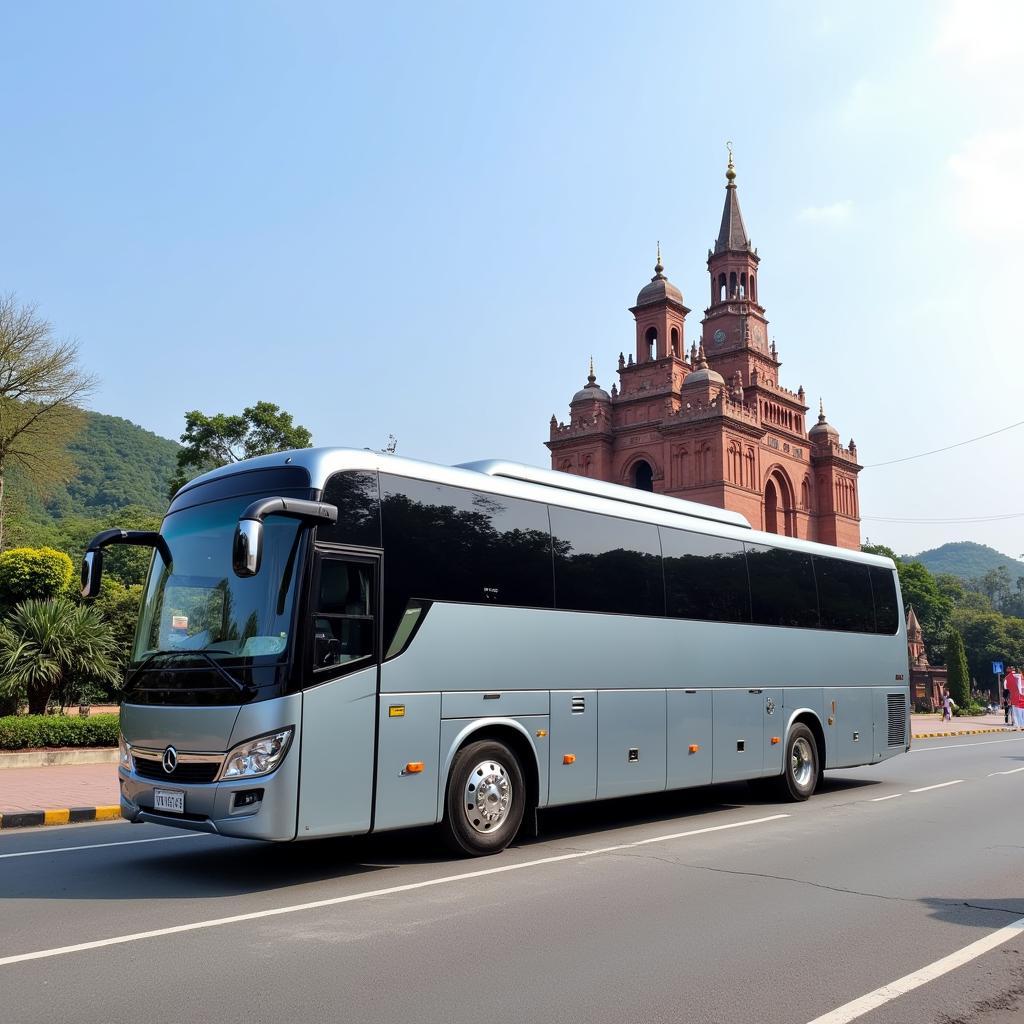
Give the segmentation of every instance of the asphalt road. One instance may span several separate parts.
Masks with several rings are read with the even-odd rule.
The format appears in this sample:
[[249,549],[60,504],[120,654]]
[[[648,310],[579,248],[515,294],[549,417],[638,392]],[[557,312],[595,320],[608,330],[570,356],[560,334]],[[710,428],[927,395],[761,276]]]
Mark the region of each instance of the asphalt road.
[[[1004,1024],[1024,1017],[1024,735],[918,741],[911,753],[878,766],[830,773],[820,793],[803,805],[760,800],[742,784],[546,813],[541,839],[522,842],[498,857],[471,861],[451,858],[424,832],[276,847],[121,823],[39,829],[0,837],[0,1023],[222,1022],[446,1022],[758,1022]],[[937,962],[923,976],[877,992]]]

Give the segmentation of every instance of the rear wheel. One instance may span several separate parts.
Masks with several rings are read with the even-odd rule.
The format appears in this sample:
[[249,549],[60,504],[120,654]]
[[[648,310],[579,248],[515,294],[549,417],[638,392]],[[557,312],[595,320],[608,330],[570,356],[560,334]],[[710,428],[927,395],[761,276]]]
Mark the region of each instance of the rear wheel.
[[449,773],[442,830],[446,841],[455,851],[474,856],[499,852],[511,842],[520,827],[525,809],[526,792],[522,770],[516,755],[502,743],[494,740],[484,740],[468,744],[457,753]]
[[807,726],[798,722],[791,729],[787,740],[783,774],[776,781],[780,796],[792,801],[802,801],[808,799],[814,792],[821,772],[817,744],[813,734]]

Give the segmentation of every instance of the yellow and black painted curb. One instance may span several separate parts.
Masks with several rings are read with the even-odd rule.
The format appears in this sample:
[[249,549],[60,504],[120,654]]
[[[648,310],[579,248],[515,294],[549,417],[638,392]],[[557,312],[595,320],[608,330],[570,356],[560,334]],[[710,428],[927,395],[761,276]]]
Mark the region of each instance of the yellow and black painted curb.
[[996,733],[1004,733],[1016,731],[1014,727],[1004,726],[990,728],[967,730],[920,733],[913,733],[912,739],[937,738],[943,738],[963,736],[969,736]]
[[7,829],[23,827],[31,827],[111,820],[120,818],[120,807],[116,805],[103,805],[105,806],[65,808],[25,811],[0,812],[0,829]]

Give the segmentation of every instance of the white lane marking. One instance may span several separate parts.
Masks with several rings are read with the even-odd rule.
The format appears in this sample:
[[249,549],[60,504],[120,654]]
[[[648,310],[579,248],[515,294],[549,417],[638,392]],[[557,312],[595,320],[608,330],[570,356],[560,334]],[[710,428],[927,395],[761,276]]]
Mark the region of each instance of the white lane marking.
[[954,780],[946,782],[909,790],[910,793],[920,793],[942,788],[962,783],[965,780]]
[[530,861],[505,865],[336,897],[311,902],[230,916],[32,952],[0,957],[0,967],[27,961],[49,958],[76,952],[180,933],[193,931],[355,902],[498,874],[636,848],[640,846],[766,823],[788,818],[789,814],[783,813],[765,817],[670,834],[618,845],[542,858]]
[[917,753],[951,749],[959,749],[981,745],[990,745],[1011,742],[1017,742],[1024,740],[1024,736],[1018,736],[1010,739],[987,741],[976,741],[968,743],[949,744],[940,746],[912,747],[908,753]]
[[898,793],[890,795],[872,799],[871,802],[881,802],[893,799],[901,796],[904,794]]
[[1011,775],[1020,772],[1024,772],[1024,767],[1019,767],[1019,768],[1003,771],[989,773],[988,777],[991,777],[1003,775]]
[[0,859],[59,853],[137,844],[186,839],[209,838],[210,833],[187,833],[189,834],[156,837],[96,844],[92,844],[24,851],[0,854]]
[[882,1005],[919,987],[973,960],[987,952],[1021,935],[1024,930],[1024,917],[965,947],[918,970],[814,1019],[808,1024],[847,1024]]

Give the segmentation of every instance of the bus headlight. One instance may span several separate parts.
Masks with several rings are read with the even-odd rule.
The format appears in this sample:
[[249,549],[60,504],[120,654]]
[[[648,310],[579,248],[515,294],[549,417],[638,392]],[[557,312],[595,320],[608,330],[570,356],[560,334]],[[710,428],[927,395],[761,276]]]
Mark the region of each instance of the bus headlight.
[[265,775],[275,770],[283,759],[289,747],[294,731],[293,726],[284,730],[246,741],[232,749],[226,757],[220,780],[238,779]]
[[118,738],[119,744],[119,762],[120,766],[131,769],[131,748],[122,735],[119,730]]

